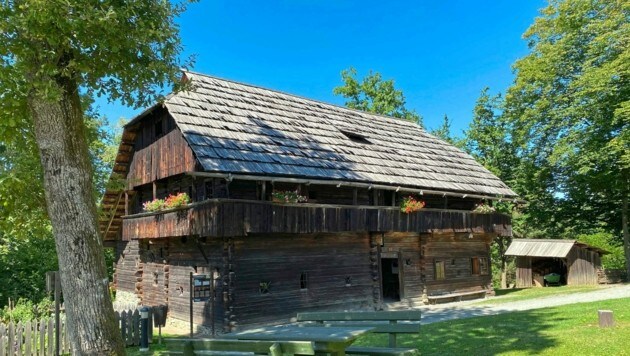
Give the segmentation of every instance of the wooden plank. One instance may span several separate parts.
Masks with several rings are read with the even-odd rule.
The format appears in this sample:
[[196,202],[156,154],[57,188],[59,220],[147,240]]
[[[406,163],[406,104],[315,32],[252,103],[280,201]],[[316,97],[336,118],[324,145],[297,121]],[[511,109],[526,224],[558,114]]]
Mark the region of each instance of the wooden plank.
[[166,338],[164,340],[168,350],[183,350],[187,345],[192,343],[194,350],[223,351],[235,351],[261,353],[265,354],[269,352],[271,347],[278,344],[284,354],[314,355],[315,351],[311,342],[295,341],[281,341],[249,340],[195,339],[178,339]]
[[422,312],[410,310],[408,311],[387,311],[365,312],[315,312],[297,313],[297,321],[387,321],[391,320],[420,321]]
[[13,355],[13,351],[12,348],[15,343],[15,326],[11,321],[8,325],[8,330],[7,334],[8,338],[7,341],[8,351],[9,355]]
[[6,334],[7,331],[5,326],[2,324],[0,324],[0,356],[7,356],[8,352],[7,347],[8,342],[8,338]]
[[55,326],[54,321],[55,320],[51,319],[47,321],[47,355],[54,355],[55,350],[54,348],[55,344],[54,339],[54,332]]
[[375,333],[393,333],[398,334],[402,333],[415,334],[419,334],[421,325],[417,323],[393,324],[372,323],[344,322],[326,322],[322,324],[318,323],[312,324],[307,324],[304,326],[310,326],[319,327],[323,326],[350,327],[359,327],[370,326],[375,328],[370,332]]
[[403,348],[381,347],[369,347],[353,346],[345,349],[345,354],[355,354],[375,356],[411,356],[420,355],[420,353],[417,349],[413,348]]

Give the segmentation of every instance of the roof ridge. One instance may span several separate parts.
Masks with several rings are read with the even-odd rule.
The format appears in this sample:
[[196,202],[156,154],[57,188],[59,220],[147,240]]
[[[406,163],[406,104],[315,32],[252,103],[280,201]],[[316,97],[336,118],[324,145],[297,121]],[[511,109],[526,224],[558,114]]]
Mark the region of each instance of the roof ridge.
[[394,123],[403,125],[400,126],[412,125],[421,129],[423,133],[430,134],[424,127],[416,123],[404,119],[377,113],[374,113],[348,107],[298,95],[275,89],[273,89],[252,84],[207,74],[190,70],[183,70],[183,73],[190,73],[210,78],[256,89],[264,90],[300,99],[325,105],[344,110],[377,117],[390,120],[394,120]]

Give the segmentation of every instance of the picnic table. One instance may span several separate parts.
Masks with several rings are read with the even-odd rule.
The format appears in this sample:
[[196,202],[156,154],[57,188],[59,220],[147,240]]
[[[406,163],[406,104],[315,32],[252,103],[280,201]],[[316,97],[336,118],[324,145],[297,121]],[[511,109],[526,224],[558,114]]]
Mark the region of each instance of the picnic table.
[[306,328],[295,325],[288,325],[286,326],[275,326],[263,327],[224,335],[221,337],[227,339],[250,340],[298,341],[309,341],[313,343],[313,348],[317,354],[328,353],[332,355],[344,355],[347,347],[351,344],[360,336],[372,331],[375,327],[310,327]]

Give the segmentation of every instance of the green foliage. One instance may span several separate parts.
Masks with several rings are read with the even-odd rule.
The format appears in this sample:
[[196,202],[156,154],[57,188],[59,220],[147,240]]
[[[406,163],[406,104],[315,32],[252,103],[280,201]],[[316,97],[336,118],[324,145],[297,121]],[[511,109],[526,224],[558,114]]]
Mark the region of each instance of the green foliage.
[[465,141],[453,136],[451,132],[451,122],[447,115],[444,115],[442,123],[439,127],[430,131],[431,134],[459,148],[464,148]]
[[623,247],[619,240],[612,234],[602,230],[589,234],[581,234],[575,238],[579,241],[595,247],[600,248],[610,253],[602,256],[602,266],[606,269],[625,269],[625,262]]
[[280,203],[296,203],[305,202],[309,199],[305,196],[300,195],[298,191],[272,191],[272,201]]
[[4,323],[15,322],[13,323],[45,319],[49,318],[50,312],[54,306],[54,302],[48,298],[45,298],[34,304],[31,300],[25,299],[19,299],[15,305],[8,305],[1,309],[0,310],[0,323]]
[[[78,83],[90,97],[104,95],[130,106],[143,106],[153,102],[161,93],[165,84],[178,82],[180,63],[178,57],[182,49],[175,18],[186,8],[184,3],[174,4],[163,1],[118,1],[108,0],[96,2],[55,0],[39,0],[22,2],[0,1],[0,14],[4,20],[0,23],[2,38],[0,46],[0,95],[6,100],[8,92],[14,95],[13,109],[25,106],[25,96],[34,90],[41,96],[55,102],[60,96],[58,80],[64,78]],[[9,126],[14,127],[21,125],[15,116],[9,116]],[[18,113],[14,109],[7,112]]]
[[383,80],[380,73],[371,71],[367,76],[360,81],[356,78],[357,74],[357,70],[352,67],[341,72],[342,80],[345,83],[341,86],[335,87],[333,91],[335,95],[340,95],[347,99],[345,104],[347,107],[360,110],[403,119],[416,123],[422,126],[422,117],[413,110],[408,110],[405,106],[406,103],[404,95],[401,91],[395,88],[393,80]]
[[630,150],[628,104],[630,97],[630,45],[630,25],[627,20],[630,15],[630,5],[626,2],[578,0],[574,1],[552,1],[525,34],[531,53],[515,63],[516,78],[506,95],[503,118],[511,131],[511,138],[521,161],[514,174],[515,187],[529,203],[524,214],[529,226],[540,230],[541,235],[565,236],[602,227],[614,232],[621,231],[621,199],[628,196],[630,172],[626,157]]
[[491,97],[487,86],[481,92],[473,111],[473,119],[465,133],[464,146],[467,151],[489,170],[506,182],[513,180],[513,172],[517,159],[515,150],[511,140],[509,130],[507,124],[502,120],[501,111],[503,102],[500,94]]

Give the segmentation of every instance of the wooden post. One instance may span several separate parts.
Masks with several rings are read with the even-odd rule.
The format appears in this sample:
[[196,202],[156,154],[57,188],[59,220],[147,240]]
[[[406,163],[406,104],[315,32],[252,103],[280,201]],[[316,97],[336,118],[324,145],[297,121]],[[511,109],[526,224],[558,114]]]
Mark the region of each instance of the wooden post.
[[125,215],[129,215],[129,200],[128,191],[125,190],[124,194],[125,198]]
[[613,311],[609,310],[598,310],[599,324],[600,327],[614,327]]
[[55,309],[55,355],[58,356],[60,355],[60,338],[61,334],[60,329],[61,325],[60,320],[60,306],[61,292],[60,273],[58,270],[55,274],[55,285],[54,289]]
[[189,295],[190,315],[190,338],[193,338],[193,272],[190,272],[190,276],[189,283],[190,286],[189,291]]
[[153,181],[152,186],[153,199],[154,201],[157,197],[157,185],[155,181]]
[[358,205],[358,190],[359,189],[355,188],[353,190],[353,205]]

